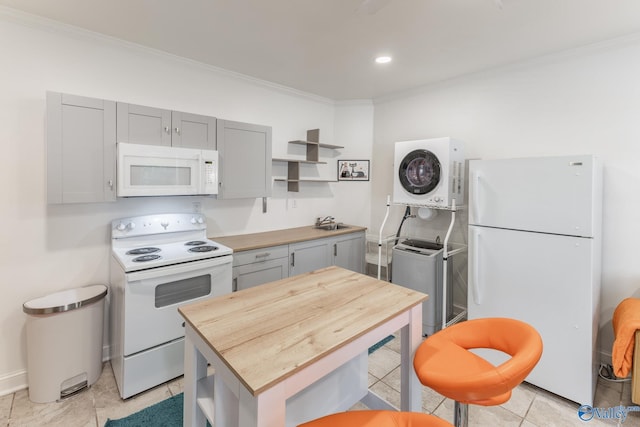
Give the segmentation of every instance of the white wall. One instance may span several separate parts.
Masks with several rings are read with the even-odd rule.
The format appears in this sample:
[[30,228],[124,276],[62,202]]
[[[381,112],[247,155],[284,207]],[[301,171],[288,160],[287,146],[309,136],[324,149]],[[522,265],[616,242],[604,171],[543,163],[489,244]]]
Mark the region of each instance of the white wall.
[[[358,212],[370,205],[370,183],[301,184],[300,193],[287,193],[285,184],[275,182],[266,215],[262,213],[260,200],[221,201],[203,197],[127,199],[113,203],[66,205],[47,205],[45,174],[45,92],[49,90],[171,109],[273,126],[273,157],[305,155],[286,141],[305,138],[307,129],[320,128],[320,141],[345,146],[344,151],[321,150],[321,156],[329,158],[326,165],[311,166],[305,169],[306,174],[336,178],[336,157],[369,159],[371,155],[373,120],[372,102],[336,106],[332,101],[241,76],[121,42],[0,8],[0,54],[2,58],[0,85],[0,139],[3,151],[0,162],[2,243],[0,254],[0,395],[26,386],[25,316],[21,307],[23,302],[59,290],[94,283],[108,283],[108,265],[110,250],[110,221],[125,216],[171,211],[186,212],[193,210],[192,202],[199,201],[207,217],[210,236],[233,234],[308,225],[319,215],[331,214],[341,221],[368,226],[369,217]],[[284,164],[274,164],[274,175],[285,174]],[[357,213],[346,201],[354,201],[360,209]]]
[[[594,154],[604,162],[604,200],[602,293],[600,326],[601,350],[605,358],[610,356],[613,337],[611,318],[616,305],[626,296],[640,297],[640,264],[637,260],[637,240],[640,235],[640,223],[637,212],[640,207],[640,169],[637,164],[640,156],[640,43],[638,36],[605,43],[455,80],[375,103],[374,161],[377,165],[372,196],[373,206],[383,206],[385,194],[391,194],[393,145],[395,141],[420,138],[451,136],[465,141],[466,158],[499,158],[572,154]],[[444,224],[423,223],[417,226],[425,236],[434,235]],[[384,211],[373,210],[372,227],[377,227]],[[392,224],[397,227],[401,208],[395,208]]]

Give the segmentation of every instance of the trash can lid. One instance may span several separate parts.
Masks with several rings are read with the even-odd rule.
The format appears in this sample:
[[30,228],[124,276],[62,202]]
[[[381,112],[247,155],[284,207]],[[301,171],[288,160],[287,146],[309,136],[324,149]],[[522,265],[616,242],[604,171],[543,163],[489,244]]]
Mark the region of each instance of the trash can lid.
[[100,284],[98,285],[91,285],[58,292],[39,298],[28,301],[23,304],[23,311],[27,314],[47,314],[63,312],[72,310],[86,306],[103,298],[107,293],[107,287]]

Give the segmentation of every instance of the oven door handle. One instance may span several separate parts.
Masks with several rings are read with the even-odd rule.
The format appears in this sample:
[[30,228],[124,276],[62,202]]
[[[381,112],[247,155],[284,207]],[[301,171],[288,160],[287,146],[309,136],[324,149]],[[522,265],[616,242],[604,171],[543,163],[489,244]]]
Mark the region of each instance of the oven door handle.
[[160,277],[164,277],[170,274],[191,273],[199,270],[232,263],[232,256],[227,255],[209,259],[202,261],[196,261],[175,265],[170,265],[141,271],[126,273],[127,279],[129,282],[136,281],[154,279]]

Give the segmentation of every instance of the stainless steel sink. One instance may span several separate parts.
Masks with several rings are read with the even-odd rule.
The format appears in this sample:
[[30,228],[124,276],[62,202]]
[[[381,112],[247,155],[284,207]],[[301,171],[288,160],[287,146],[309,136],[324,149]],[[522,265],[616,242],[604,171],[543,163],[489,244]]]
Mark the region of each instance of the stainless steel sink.
[[340,223],[326,223],[328,224],[317,225],[319,226],[314,226],[314,227],[319,229],[331,231],[332,230],[347,229],[351,228],[350,226]]

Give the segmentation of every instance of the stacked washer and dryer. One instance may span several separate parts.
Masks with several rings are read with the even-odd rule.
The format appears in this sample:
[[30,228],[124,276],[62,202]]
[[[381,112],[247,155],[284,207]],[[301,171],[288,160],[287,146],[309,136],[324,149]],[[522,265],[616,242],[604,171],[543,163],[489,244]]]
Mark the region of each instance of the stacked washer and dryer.
[[[393,203],[419,208],[453,210],[464,202],[464,161],[463,144],[459,141],[447,137],[397,142],[395,145],[394,170]],[[410,238],[400,241],[393,249],[392,282],[427,294],[431,297],[423,303],[423,335],[431,335],[442,328],[443,309],[452,314],[453,302],[451,287],[452,264],[446,262],[444,244]]]

